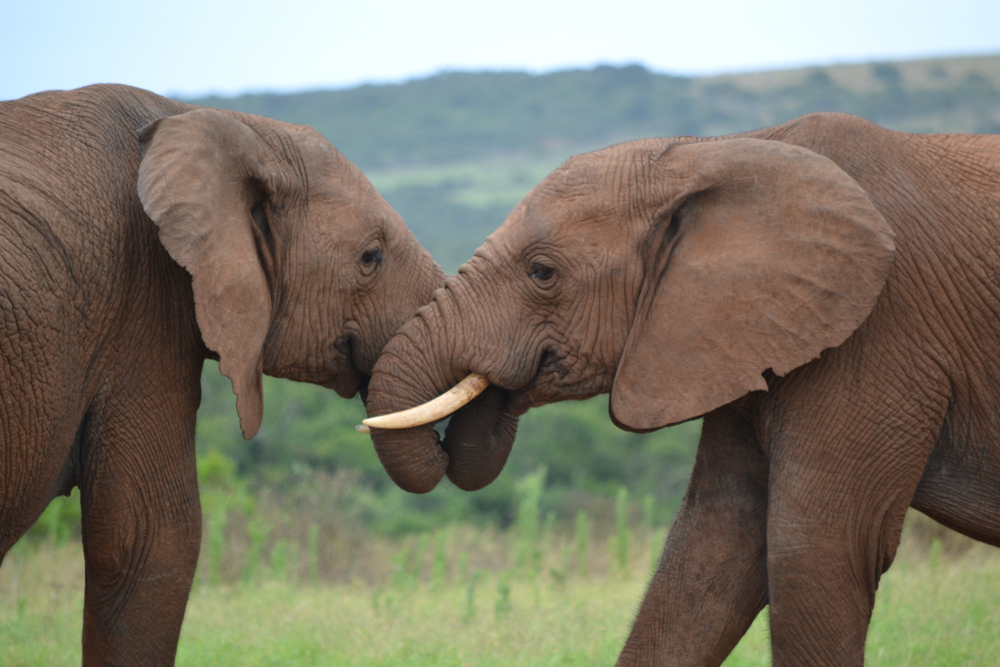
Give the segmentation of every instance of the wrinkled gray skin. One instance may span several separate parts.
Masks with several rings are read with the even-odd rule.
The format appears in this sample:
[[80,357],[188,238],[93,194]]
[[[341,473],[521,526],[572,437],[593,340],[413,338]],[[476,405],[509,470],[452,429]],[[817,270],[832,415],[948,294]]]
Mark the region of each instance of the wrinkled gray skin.
[[203,359],[214,358],[233,383],[243,432],[249,439],[259,428],[262,406],[261,373],[322,384],[349,398],[362,388],[384,343],[444,281],[443,273],[363,175],[314,130],[248,115],[193,107],[125,86],[95,86],[74,91],[41,93],[0,106],[0,560],[55,496],[80,487],[86,575],[82,658],[86,665],[171,665],[200,546],[201,515],[195,466],[194,437]]
[[1000,136],[904,135],[840,114],[817,114],[749,134],[716,140],[666,139],[628,143],[571,159],[533,189],[453,280],[386,347],[371,380],[368,408],[372,416],[422,403],[474,370],[494,383],[489,396],[456,412],[442,444],[428,426],[398,431],[373,430],[374,444],[389,474],[402,488],[426,492],[445,474],[467,489],[487,485],[504,465],[519,415],[533,405],[611,392],[610,415],[620,426],[640,432],[704,415],[695,468],[661,560],[619,661],[621,665],[720,665],[761,609],[769,604],[774,665],[861,665],[877,583],[896,555],[904,514],[910,506],[975,539],[1000,546]]

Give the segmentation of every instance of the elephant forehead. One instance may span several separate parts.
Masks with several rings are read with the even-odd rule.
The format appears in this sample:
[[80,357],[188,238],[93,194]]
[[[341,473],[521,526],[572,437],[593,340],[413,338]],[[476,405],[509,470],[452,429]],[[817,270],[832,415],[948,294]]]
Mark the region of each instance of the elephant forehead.
[[[334,216],[345,221],[354,218],[370,221],[377,220],[384,225],[391,226],[396,217],[392,209],[361,172],[335,152],[312,162],[313,166],[308,169],[308,195],[310,207],[315,211]],[[403,225],[400,219],[397,224]]]
[[358,183],[365,177],[324,140],[322,143],[318,142],[301,147],[300,154],[304,177],[308,180],[310,193],[322,196],[339,195],[346,191],[358,189]]
[[623,217],[616,211],[612,198],[602,195],[601,189],[593,188],[589,197],[566,197],[554,192],[534,193],[520,203],[495,233],[495,242],[512,249],[522,249],[535,244],[557,244],[566,248],[582,243],[589,245],[595,242],[606,243],[622,231],[620,225],[615,225]]
[[488,241],[494,250],[509,256],[515,256],[534,246],[553,246],[571,254],[604,252],[609,248],[631,242],[632,225],[626,225],[629,212],[627,202],[628,188],[622,187],[621,179],[629,174],[628,161],[619,160],[622,150],[616,148],[572,157],[539,183],[515,208]]
[[549,217],[531,210],[526,200],[522,200],[495,231],[487,237],[482,249],[495,252],[501,255],[518,255],[525,249],[535,244],[547,241],[551,231],[551,221]]

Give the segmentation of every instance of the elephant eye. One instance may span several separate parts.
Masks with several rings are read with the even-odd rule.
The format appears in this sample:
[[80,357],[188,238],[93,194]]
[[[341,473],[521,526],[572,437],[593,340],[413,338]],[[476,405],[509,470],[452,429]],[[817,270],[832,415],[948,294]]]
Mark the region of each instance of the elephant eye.
[[554,268],[542,264],[536,263],[531,266],[529,273],[529,276],[533,279],[540,282],[547,282],[554,276],[555,272]]
[[379,248],[378,247],[366,251],[362,254],[361,261],[365,271],[369,273],[375,270],[380,264],[382,260],[382,256]]

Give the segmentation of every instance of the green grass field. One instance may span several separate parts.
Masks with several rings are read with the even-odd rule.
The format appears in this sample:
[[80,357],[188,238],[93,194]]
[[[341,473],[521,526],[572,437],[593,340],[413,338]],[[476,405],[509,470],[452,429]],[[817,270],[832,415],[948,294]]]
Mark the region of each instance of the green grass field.
[[[573,537],[550,536],[545,552],[524,558],[521,542],[510,535],[462,530],[449,532],[451,545],[419,538],[382,546],[393,565],[388,571],[332,585],[312,584],[267,567],[250,583],[207,585],[200,577],[190,601],[178,653],[179,665],[438,665],[609,665],[614,663],[645,588],[654,545],[662,535],[631,534],[628,562],[623,571],[614,538],[589,543],[583,569]],[[882,581],[866,652],[868,665],[995,665],[1000,651],[1000,551],[951,536],[929,542],[909,534],[905,539],[896,563]],[[17,547],[0,568],[0,664],[11,666],[75,664],[79,662],[83,567],[78,543],[55,547],[45,541]],[[765,611],[725,665],[770,665]],[[475,539],[487,542],[492,558],[461,556]]]

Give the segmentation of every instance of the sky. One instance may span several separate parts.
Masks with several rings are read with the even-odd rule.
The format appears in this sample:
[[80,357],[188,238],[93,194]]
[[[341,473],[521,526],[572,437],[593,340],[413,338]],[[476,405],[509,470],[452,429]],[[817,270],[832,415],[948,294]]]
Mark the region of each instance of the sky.
[[1000,3],[996,0],[755,0],[628,0],[578,1],[510,0],[489,3],[472,0],[302,0],[222,2],[211,0],[177,0],[153,3],[142,0],[4,0],[0,30],[0,99],[11,99],[43,90],[107,82],[125,83],[176,96],[352,87],[364,83],[388,83],[429,76],[444,70],[524,70],[537,73],[607,64],[641,64],[659,73],[701,75],[942,56],[1000,54]]

